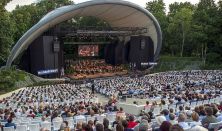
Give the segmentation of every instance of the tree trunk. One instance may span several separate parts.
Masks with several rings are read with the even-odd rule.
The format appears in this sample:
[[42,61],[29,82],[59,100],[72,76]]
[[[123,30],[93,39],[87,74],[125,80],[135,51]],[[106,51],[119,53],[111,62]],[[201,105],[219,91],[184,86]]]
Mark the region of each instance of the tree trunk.
[[184,46],[185,40],[185,35],[183,21],[182,24],[182,41],[181,52],[180,56],[183,57]]
[[204,67],[206,63],[207,51],[207,43],[205,43],[204,58]]

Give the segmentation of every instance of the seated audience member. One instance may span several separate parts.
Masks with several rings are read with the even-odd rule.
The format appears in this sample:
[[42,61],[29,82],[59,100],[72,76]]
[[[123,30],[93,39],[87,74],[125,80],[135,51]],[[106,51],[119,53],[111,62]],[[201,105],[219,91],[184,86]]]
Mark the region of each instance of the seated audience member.
[[206,107],[205,109],[206,117],[202,119],[202,121],[201,122],[204,127],[208,128],[209,124],[212,123],[217,123],[218,121],[216,117],[214,116],[213,115],[213,111],[212,107]]
[[186,113],[187,117],[185,121],[186,122],[192,122],[193,121],[191,117],[192,117],[192,113],[194,113],[190,110],[189,109]]
[[116,114],[116,116],[121,116],[119,117],[125,118],[126,117],[125,112],[124,112],[122,107],[120,107],[120,109]]
[[190,125],[191,127],[198,126],[202,125],[199,119],[199,117],[198,113],[194,112],[193,112],[191,116],[192,120],[192,122],[190,122]]
[[98,123],[97,125],[96,123],[96,131],[104,131],[104,126],[102,124]]
[[161,126],[164,121],[166,121],[166,118],[163,116],[158,116],[155,118],[158,125],[159,126]]
[[60,129],[60,131],[70,131],[72,130],[68,127],[68,123],[69,122],[65,121],[61,124]]
[[124,131],[124,128],[121,122],[118,122],[116,126],[116,131]]
[[58,116],[58,112],[57,111],[53,113],[52,117],[52,121],[63,121],[63,119],[62,118]]
[[112,127],[113,127],[117,124],[122,121],[122,120],[121,116],[116,116],[116,120],[113,122]]
[[75,131],[82,131],[82,122],[77,122],[77,123]]
[[127,120],[122,120],[122,124],[124,128],[124,131],[133,131],[133,129],[129,128],[128,129],[128,124]]
[[109,129],[109,120],[106,118],[104,118],[103,121],[104,131],[111,131],[111,129]]
[[178,124],[171,126],[170,131],[184,131],[184,129]]
[[88,124],[93,130],[95,129],[94,122],[91,120],[90,121],[89,119]]
[[16,130],[16,126],[13,122],[12,124],[12,119],[13,118],[9,117],[6,124],[5,123],[5,127],[12,127],[13,126]]
[[144,106],[144,110],[147,114],[150,110],[151,108],[151,104],[150,106],[149,101],[146,101],[146,105]]
[[173,125],[178,124],[178,123],[175,119],[175,115],[171,113],[170,115],[169,113],[169,120],[170,118],[169,122]]
[[171,120],[169,118],[169,111],[166,109],[165,109],[160,113],[164,115],[167,121]]
[[134,116],[130,115],[129,117],[128,128],[134,128],[138,123],[134,121]]
[[144,115],[143,117],[142,115],[141,122],[139,123],[134,127],[134,131],[139,131],[140,127],[141,127],[148,124],[148,129],[152,129],[151,125],[149,123],[149,118],[148,117]]
[[164,121],[161,125],[159,129],[159,131],[169,131],[172,125],[169,121]]
[[190,127],[186,121],[185,123],[186,117],[182,112],[180,115],[179,113],[178,120],[178,124],[184,129],[189,129]]

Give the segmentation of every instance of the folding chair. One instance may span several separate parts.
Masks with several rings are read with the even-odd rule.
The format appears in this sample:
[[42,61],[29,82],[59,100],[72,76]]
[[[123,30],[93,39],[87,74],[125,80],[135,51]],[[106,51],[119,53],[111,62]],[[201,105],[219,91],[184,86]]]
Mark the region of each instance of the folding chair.
[[30,131],[39,131],[40,129],[40,125],[38,124],[29,124],[28,126]]
[[15,131],[14,127],[3,127],[3,131]]
[[45,123],[41,123],[41,128],[45,128],[49,130],[50,131],[51,131],[51,122],[47,122]]
[[16,131],[27,131],[27,126],[25,125],[20,125],[16,126]]
[[59,130],[62,123],[62,121],[53,121],[53,129],[54,131],[58,131]]

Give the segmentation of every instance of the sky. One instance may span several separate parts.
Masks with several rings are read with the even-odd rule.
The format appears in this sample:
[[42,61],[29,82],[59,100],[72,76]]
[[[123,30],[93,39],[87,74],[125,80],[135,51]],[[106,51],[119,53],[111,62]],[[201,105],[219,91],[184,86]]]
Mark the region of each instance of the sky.
[[[27,5],[32,3],[38,0],[12,0],[6,7],[6,8],[8,11],[12,11],[16,6],[17,5]],[[167,8],[169,4],[176,2],[185,2],[187,1],[193,3],[191,4],[195,4],[199,2],[199,0],[164,0],[164,3],[165,1]],[[133,3],[135,3],[141,6],[145,7],[146,3],[150,1],[154,1],[152,0],[126,0],[124,1],[129,1]],[[87,1],[90,1],[88,0],[72,0],[76,3],[79,3]],[[219,0],[215,0],[217,1]],[[168,12],[168,9],[167,10]]]

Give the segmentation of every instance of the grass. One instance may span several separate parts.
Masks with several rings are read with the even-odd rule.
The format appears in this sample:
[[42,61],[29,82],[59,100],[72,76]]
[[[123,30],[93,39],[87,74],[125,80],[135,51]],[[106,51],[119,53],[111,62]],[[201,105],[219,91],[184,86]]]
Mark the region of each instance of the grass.
[[153,68],[155,69],[151,70],[155,73],[160,72],[170,71],[177,70],[175,71],[184,70],[197,70],[202,68],[203,63],[200,58],[194,57],[179,57],[165,56],[161,56],[159,60],[158,65]]

